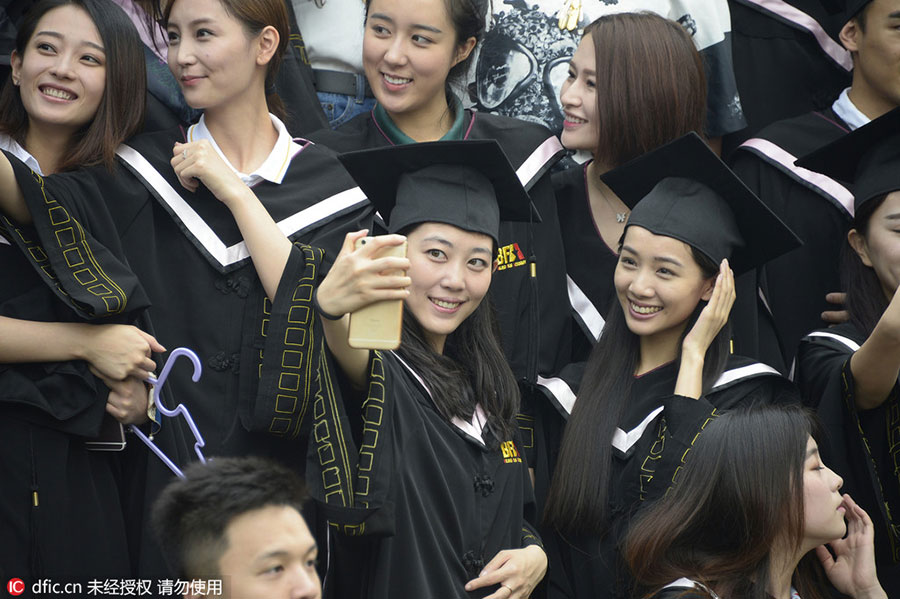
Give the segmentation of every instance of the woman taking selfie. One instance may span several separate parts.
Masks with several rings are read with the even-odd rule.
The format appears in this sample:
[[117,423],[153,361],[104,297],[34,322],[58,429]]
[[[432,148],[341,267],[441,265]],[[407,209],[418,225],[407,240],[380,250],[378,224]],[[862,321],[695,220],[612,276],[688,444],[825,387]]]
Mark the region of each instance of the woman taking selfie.
[[656,599],[710,599],[736,597],[751,599],[823,599],[834,596],[824,577],[843,595],[856,599],[887,599],[875,571],[872,521],[847,493],[841,496],[842,478],[825,466],[816,441],[815,425],[810,415],[798,406],[768,406],[735,410],[710,421],[687,457],[683,475],[668,495],[640,515],[628,534],[625,551],[639,589],[636,595]]
[[340,152],[432,141],[494,139],[500,144],[537,209],[541,220],[501,223],[498,251],[498,268],[492,284],[491,298],[497,309],[503,347],[517,380],[534,383],[538,374],[553,373],[569,361],[570,325],[565,305],[565,277],[561,268],[562,246],[549,170],[564,151],[555,136],[541,125],[464,109],[456,86],[464,78],[479,40],[483,37],[489,1],[483,0],[377,0],[367,3],[363,47],[363,67],[378,104],[370,113],[358,116],[334,131],[325,130],[310,136],[315,141]]
[[787,383],[772,368],[729,354],[728,317],[734,297],[732,268],[739,273],[793,247],[797,240],[789,230],[751,194],[696,134],[689,134],[605,175],[608,186],[632,208],[621,242],[614,278],[617,302],[610,310],[604,330],[587,363],[567,369],[560,377],[542,382],[549,398],[570,413],[544,511],[545,530],[552,534],[550,596],[589,597],[624,597],[630,591],[627,575],[620,561],[620,540],[634,512],[665,494],[680,469],[681,459],[709,418],[742,402],[751,391],[766,399]]
[[[353,247],[366,231],[349,234],[335,264],[315,293],[326,339],[336,369],[324,368],[314,427],[316,472],[310,479],[313,491],[335,531],[333,572],[329,579],[339,597],[488,597],[494,599],[527,598],[546,570],[547,560],[532,526],[525,521],[526,509],[533,516],[532,495],[515,419],[519,401],[516,381],[502,354],[493,314],[484,299],[492,279],[500,221],[530,219],[528,198],[499,146],[493,141],[433,143],[342,154],[342,161],[386,220],[391,234],[372,238],[365,245]],[[348,326],[358,310],[381,300],[404,301],[402,340],[395,352],[358,349],[348,345]],[[382,250],[406,242],[407,257],[382,257]]]

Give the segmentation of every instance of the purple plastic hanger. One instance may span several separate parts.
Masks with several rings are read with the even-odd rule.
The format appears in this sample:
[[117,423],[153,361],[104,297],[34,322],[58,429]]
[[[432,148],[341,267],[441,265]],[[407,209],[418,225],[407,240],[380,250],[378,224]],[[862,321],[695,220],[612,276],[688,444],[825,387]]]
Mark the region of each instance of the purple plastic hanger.
[[[205,463],[206,461],[201,448],[205,446],[205,442],[190,413],[183,404],[179,404],[173,409],[167,409],[161,398],[161,390],[167,379],[176,359],[181,356],[185,356],[190,359],[194,367],[192,378],[194,382],[198,381],[202,372],[202,367],[199,358],[192,350],[185,348],[177,348],[172,351],[163,368],[159,377],[150,376],[145,380],[155,386],[153,391],[156,408],[163,415],[174,418],[179,414],[183,415],[196,440],[194,447],[196,453],[200,461]],[[130,425],[131,431],[137,435],[178,477],[184,478],[183,472],[162,450],[135,425]]]

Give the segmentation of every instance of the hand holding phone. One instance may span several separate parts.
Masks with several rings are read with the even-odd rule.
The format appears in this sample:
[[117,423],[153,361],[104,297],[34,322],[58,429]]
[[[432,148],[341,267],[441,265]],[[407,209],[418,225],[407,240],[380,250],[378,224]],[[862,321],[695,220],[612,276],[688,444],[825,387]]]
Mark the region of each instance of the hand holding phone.
[[[402,321],[403,301],[399,299],[378,301],[350,313],[348,343],[351,347],[361,349],[382,349],[389,350],[396,349],[400,344],[402,329]],[[383,247],[372,256],[373,259],[385,257],[405,257],[407,246],[405,241],[400,245]],[[356,240],[356,249],[372,242],[373,237],[364,237]],[[384,273],[390,275],[402,275],[403,271],[397,271]]]

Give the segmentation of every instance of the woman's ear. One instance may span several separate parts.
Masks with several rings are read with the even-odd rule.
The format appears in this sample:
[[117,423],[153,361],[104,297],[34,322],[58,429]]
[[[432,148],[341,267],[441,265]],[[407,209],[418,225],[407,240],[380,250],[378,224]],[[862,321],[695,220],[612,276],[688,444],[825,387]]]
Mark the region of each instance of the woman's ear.
[[717,275],[706,280],[704,284],[701,296],[701,300],[708,302],[711,298],[717,281],[720,276]]
[[11,74],[12,80],[14,85],[18,86],[19,84],[21,67],[22,67],[22,58],[16,50],[13,50],[10,55]]
[[257,37],[258,43],[257,64],[261,66],[269,63],[277,50],[280,42],[280,35],[277,30],[272,26],[265,26]]
[[859,257],[863,264],[868,267],[872,267],[872,263],[868,253],[867,243],[864,237],[855,229],[851,229],[846,236],[849,244]]
[[456,55],[452,66],[455,66],[461,62],[465,61],[469,56],[473,50],[477,42],[476,37],[471,37],[457,47]]

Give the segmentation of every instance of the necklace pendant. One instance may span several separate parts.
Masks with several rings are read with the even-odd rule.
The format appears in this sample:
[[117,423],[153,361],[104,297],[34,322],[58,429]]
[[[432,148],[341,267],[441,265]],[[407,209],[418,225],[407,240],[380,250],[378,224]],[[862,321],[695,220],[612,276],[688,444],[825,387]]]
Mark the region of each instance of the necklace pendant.
[[625,223],[627,218],[627,213],[618,213],[617,211],[616,216],[616,222],[619,223]]
[[558,24],[560,30],[574,31],[578,26],[580,20],[582,7],[582,0],[567,0],[564,8],[560,13]]

